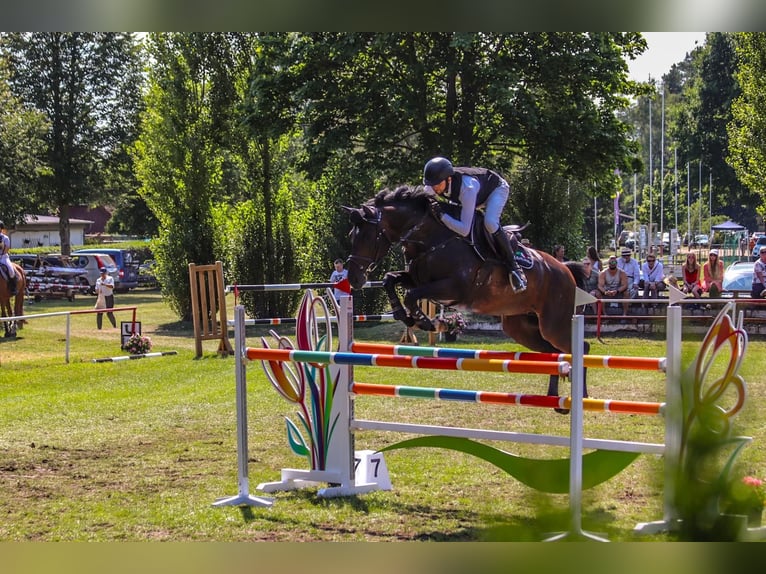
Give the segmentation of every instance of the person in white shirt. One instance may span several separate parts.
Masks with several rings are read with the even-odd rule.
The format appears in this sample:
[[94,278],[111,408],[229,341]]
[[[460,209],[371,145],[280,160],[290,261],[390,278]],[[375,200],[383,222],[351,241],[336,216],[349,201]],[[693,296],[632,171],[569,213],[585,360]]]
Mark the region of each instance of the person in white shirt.
[[[345,269],[343,261],[339,258],[334,261],[334,270],[329,278],[329,282],[335,284],[347,278],[348,274],[348,270]],[[334,291],[334,296],[337,302],[341,296],[347,296],[348,294],[341,290],[336,288]]]
[[654,252],[647,255],[646,261],[642,265],[642,277],[640,284],[645,299],[657,299],[660,291],[666,290],[666,285],[664,282],[664,271],[662,262],[657,260]]
[[[95,309],[110,309],[114,308],[114,278],[107,273],[106,267],[100,267],[100,277],[97,279],[95,289],[97,297]],[[112,311],[106,313],[113,327],[116,328],[116,320]],[[97,329],[102,329],[103,313],[97,313]]]
[[640,267],[637,261],[632,258],[632,251],[628,248],[623,248],[621,251],[621,257],[617,262],[617,267],[626,273],[628,284],[628,298],[634,299],[637,298],[640,284]]

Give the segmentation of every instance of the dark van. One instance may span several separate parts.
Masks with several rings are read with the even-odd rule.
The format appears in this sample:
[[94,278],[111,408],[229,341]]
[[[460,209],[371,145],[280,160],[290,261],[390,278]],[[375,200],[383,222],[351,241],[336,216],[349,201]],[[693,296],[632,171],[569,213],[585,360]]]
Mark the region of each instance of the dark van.
[[72,255],[83,254],[103,253],[112,257],[117,267],[119,276],[115,282],[115,290],[118,292],[125,292],[138,286],[138,276],[139,264],[131,250],[123,249],[98,247],[100,248],[92,248],[80,249],[72,252]]

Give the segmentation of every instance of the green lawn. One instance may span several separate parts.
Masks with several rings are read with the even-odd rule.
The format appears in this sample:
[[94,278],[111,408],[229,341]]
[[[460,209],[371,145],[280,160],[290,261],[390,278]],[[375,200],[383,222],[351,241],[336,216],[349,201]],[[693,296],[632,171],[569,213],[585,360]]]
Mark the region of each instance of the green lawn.
[[[30,320],[16,340],[0,340],[0,526],[1,541],[485,541],[533,541],[568,528],[567,495],[542,496],[483,461],[451,451],[420,449],[387,452],[386,459],[394,489],[346,499],[319,499],[315,489],[275,494],[273,508],[213,508],[216,498],[237,494],[234,357],[218,357],[215,342],[205,342],[205,356],[195,360],[192,327],[176,318],[156,291],[140,291],[116,295],[116,306],[135,306],[145,335],[152,337],[155,351],[177,351],[178,355],[110,363],[93,363],[91,359],[121,355],[119,329],[96,330],[94,315],[71,315],[70,363],[65,362],[66,317]],[[644,454],[615,479],[584,492],[583,527],[617,541],[632,541],[635,523],[662,518],[662,460]],[[547,410],[363,397],[356,400],[357,417],[567,435],[570,418]],[[259,482],[279,480],[280,468],[306,468],[305,461],[288,451],[284,419],[296,410],[270,387],[259,364],[248,366],[249,470],[251,492]],[[535,393],[545,392],[546,376],[366,368],[355,369],[357,381]],[[748,385],[748,403],[734,422],[736,432],[755,438],[740,457],[750,475],[766,477],[764,394],[764,341],[753,340],[740,372]],[[664,381],[657,373],[589,370],[591,397],[663,401]],[[663,441],[661,420],[645,416],[585,413],[586,436],[655,442]],[[593,354],[664,356],[662,340],[612,337],[593,343]],[[393,324],[356,326],[356,339],[390,343],[398,342],[402,328]],[[74,302],[46,301],[26,307],[26,314],[92,308],[95,298],[79,296]],[[542,458],[565,458],[567,449],[503,443],[493,445],[517,454]],[[463,335],[458,344],[478,348],[518,348],[497,335]],[[357,435],[356,449],[378,449],[405,436],[371,432]],[[688,363],[700,344],[699,337],[684,343],[684,364]],[[249,328],[249,343],[256,345],[268,328]],[[673,540],[671,535],[657,535],[650,540]],[[280,332],[292,336],[292,328],[280,327]],[[128,320],[131,314],[123,312],[116,319]]]

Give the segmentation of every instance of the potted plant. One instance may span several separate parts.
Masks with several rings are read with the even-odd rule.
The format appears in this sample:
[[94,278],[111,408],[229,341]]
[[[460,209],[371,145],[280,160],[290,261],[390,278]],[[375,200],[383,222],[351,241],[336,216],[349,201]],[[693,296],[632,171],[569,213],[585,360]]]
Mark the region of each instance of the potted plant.
[[462,314],[456,311],[455,313],[447,314],[436,318],[437,328],[437,332],[444,332],[446,341],[456,341],[459,334],[462,333],[466,326],[465,320]]
[[761,524],[763,509],[766,502],[766,485],[763,480],[752,476],[745,476],[740,481],[736,481],[732,484],[728,497],[727,512],[731,514],[747,515],[749,527],[759,527]]
[[132,355],[144,354],[150,351],[152,347],[152,343],[150,337],[134,333],[127,341],[124,346],[124,349]]

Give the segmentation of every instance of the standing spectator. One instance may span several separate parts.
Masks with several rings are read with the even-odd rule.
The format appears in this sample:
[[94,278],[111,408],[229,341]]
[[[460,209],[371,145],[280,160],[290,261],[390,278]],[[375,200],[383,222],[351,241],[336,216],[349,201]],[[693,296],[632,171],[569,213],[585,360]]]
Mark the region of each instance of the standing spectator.
[[710,297],[714,299],[719,298],[722,290],[722,284],[724,272],[724,267],[723,262],[719,260],[719,254],[717,249],[711,249],[709,252],[708,260],[702,267],[702,291],[708,293]]
[[558,244],[554,246],[553,253],[554,257],[561,262],[565,262],[569,260],[565,256],[565,246]]
[[617,262],[618,268],[624,271],[627,277],[628,285],[628,298],[634,299],[637,298],[640,282],[640,267],[637,261],[632,258],[632,252],[629,248],[623,247],[621,251],[621,257]]
[[657,261],[655,253],[649,253],[645,261],[642,265],[642,278],[640,284],[645,299],[657,299],[659,296],[659,292],[666,289],[666,285],[663,281],[664,277],[663,265],[661,261]]
[[759,254],[759,258],[755,261],[753,269],[753,279],[751,295],[752,298],[762,298],[766,297],[766,245],[760,247]]
[[684,293],[692,295],[695,299],[701,297],[700,268],[694,252],[689,252],[687,255],[686,262],[682,268],[683,274],[683,285],[681,289]]
[[592,263],[593,270],[599,273],[602,271],[601,256],[595,246],[592,245],[587,248],[587,256]]
[[[107,267],[100,267],[100,276],[96,281],[95,287],[97,298],[95,309],[114,309],[114,278],[107,274]],[[106,313],[113,328],[116,328],[116,321],[113,312],[110,311]],[[103,313],[97,313],[97,329],[102,330]]]
[[[334,261],[334,271],[331,273],[329,281],[331,283],[337,283],[347,278],[348,272],[344,267],[343,261],[339,258]],[[348,294],[341,290],[336,288],[334,291],[334,296],[337,302],[341,296],[347,296]]]
[[[617,259],[614,255],[609,257],[607,268],[598,275],[598,284],[599,298],[615,299],[618,298],[626,298],[629,296],[628,287],[628,281],[626,273],[618,267]],[[623,303],[624,313],[627,314],[627,309],[628,303]]]
[[[600,298],[602,294],[599,290],[599,273],[594,268],[593,263],[589,257],[587,257],[582,260],[584,281],[583,290],[587,292],[591,295],[597,298]],[[591,303],[585,307],[591,312],[595,312],[595,304]]]

